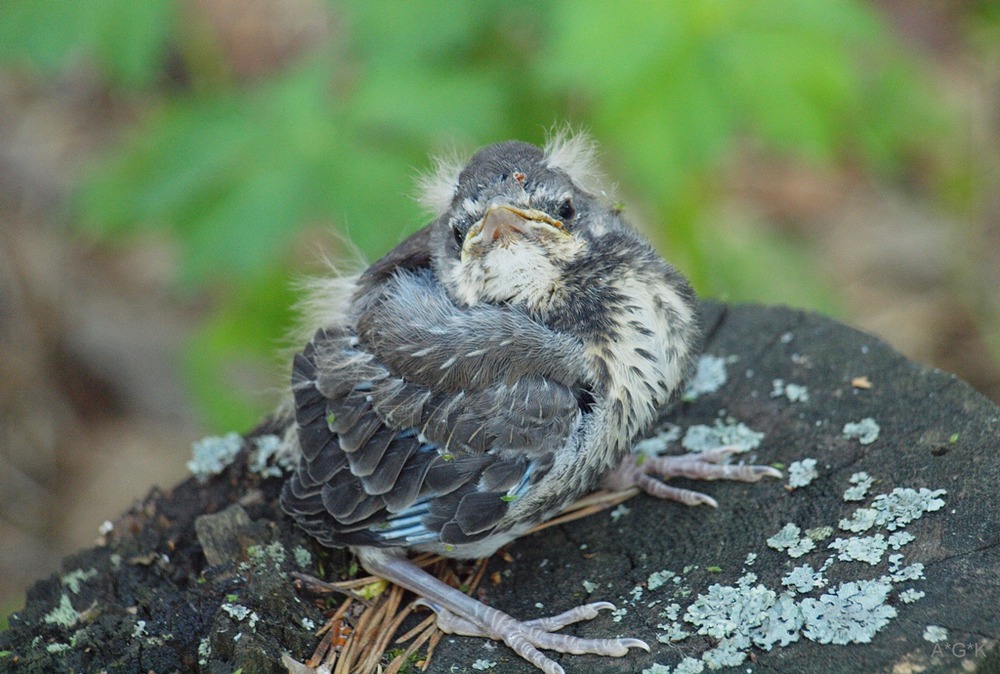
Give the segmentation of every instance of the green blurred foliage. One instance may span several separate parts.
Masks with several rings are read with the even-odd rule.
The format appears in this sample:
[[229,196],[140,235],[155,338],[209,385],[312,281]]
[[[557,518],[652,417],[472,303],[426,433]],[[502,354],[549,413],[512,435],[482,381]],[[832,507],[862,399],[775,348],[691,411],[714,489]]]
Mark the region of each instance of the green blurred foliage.
[[[962,163],[963,170],[952,173],[941,196],[948,206],[969,216],[968,221],[979,230],[973,240],[985,244],[980,250],[969,251],[975,262],[989,269],[996,269],[989,256],[984,263],[984,254],[993,238],[990,231],[996,224],[995,212],[996,182],[996,147],[987,147],[976,150],[991,157],[985,171],[980,168],[984,163],[971,156]],[[975,0],[971,5],[964,28],[975,55],[982,66],[982,72],[992,74],[1000,71],[1000,3],[995,0]],[[995,362],[1000,363],[1000,306],[993,285],[980,285],[974,281],[974,266],[963,265],[963,283],[971,290],[967,294],[968,300],[973,306],[973,312],[979,319],[984,340]]]
[[[425,0],[327,2],[336,27],[331,37],[262,79],[241,82],[218,63],[190,3],[168,0],[81,2],[73,0],[8,0],[0,6],[0,59],[50,75],[82,59],[100,66],[112,88],[143,103],[140,118],[79,188],[74,215],[84,230],[117,242],[149,229],[169,233],[181,252],[179,279],[187,290],[213,288],[227,299],[189,349],[190,383],[211,424],[245,429],[260,413],[231,383],[231,366],[247,360],[266,361],[290,321],[289,254],[298,229],[322,223],[345,233],[371,260],[422,224],[420,212],[408,197],[416,167],[428,167],[427,153],[457,144],[466,148],[511,137],[541,143],[546,129],[567,123],[589,128],[602,145],[607,166],[629,194],[641,195],[655,241],[708,295],[835,309],[836,301],[795,243],[733,234],[717,216],[720,197],[717,175],[727,160],[746,145],[820,166],[851,162],[893,181],[913,158],[935,152],[949,131],[949,114],[920,77],[920,60],[903,50],[871,6],[852,0],[679,0],[668,2],[603,3],[572,0],[442,3]],[[168,53],[181,61],[187,84],[166,86]]]
[[[619,174],[652,199],[664,228],[661,239],[703,292],[743,299],[785,299],[760,284],[761,268],[738,249],[715,245],[720,238],[702,230],[713,226],[703,218],[716,197],[711,182],[724,159],[746,142],[817,164],[859,159],[874,170],[892,172],[942,130],[943,120],[918,74],[920,64],[905,55],[870,7],[857,2],[798,0],[747,3],[707,0],[692,2],[644,3],[624,14],[615,3],[596,5],[585,13],[571,0],[559,0],[554,25],[560,27],[541,66],[553,86],[574,88],[587,98],[588,123],[599,137],[612,139],[622,158]],[[728,279],[718,270],[742,269]],[[747,287],[760,288],[765,294],[746,295]]]
[[130,88],[148,86],[158,78],[162,68],[165,46],[176,30],[177,3],[173,0],[101,0],[97,2],[81,2],[77,0],[5,0],[0,5],[0,62],[33,67],[46,74],[56,74],[71,60],[81,59],[95,63],[113,85]]

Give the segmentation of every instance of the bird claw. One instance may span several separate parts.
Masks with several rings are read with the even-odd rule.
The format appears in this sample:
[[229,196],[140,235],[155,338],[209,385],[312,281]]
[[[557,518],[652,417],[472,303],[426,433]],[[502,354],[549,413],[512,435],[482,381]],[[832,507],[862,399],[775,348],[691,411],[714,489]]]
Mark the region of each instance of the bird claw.
[[533,627],[537,627],[547,632],[557,631],[570,624],[592,619],[598,616],[600,610],[615,610],[615,605],[609,602],[595,602],[575,607],[558,615],[524,621],[522,624]]
[[648,651],[650,647],[642,640],[625,638],[607,639],[582,638],[555,632],[567,625],[596,617],[601,610],[615,608],[609,602],[597,602],[581,606],[551,617],[522,622],[503,612],[482,603],[445,584],[397,553],[387,552],[377,548],[359,547],[357,551],[361,563],[370,572],[419,594],[418,603],[436,611],[438,625],[443,631],[461,635],[482,637],[503,641],[520,656],[547,674],[565,674],[560,665],[542,653],[541,649],[571,654],[592,654],[617,657],[625,656],[631,648],[642,648]]
[[589,653],[603,656],[622,657],[632,648],[641,648],[649,653],[650,647],[644,641],[632,638],[603,639],[578,637],[556,633],[560,629],[570,624],[595,618],[601,610],[614,610],[614,605],[609,602],[597,602],[576,607],[557,615],[525,621],[519,621],[505,614],[494,615],[487,625],[480,625],[455,614],[442,606],[426,599],[419,599],[416,603],[432,609],[437,615],[437,625],[443,632],[465,636],[480,637],[503,641],[521,656],[548,674],[563,674],[564,670],[555,662],[541,653],[539,649],[575,654]]
[[736,465],[722,463],[729,457],[742,451],[737,447],[721,447],[701,452],[694,452],[682,455],[654,456],[627,456],[618,467],[605,477],[602,486],[607,489],[618,490],[636,487],[657,498],[677,501],[686,505],[707,505],[718,508],[718,503],[711,497],[701,492],[665,485],[664,480],[677,476],[700,480],[714,480],[721,479],[746,482],[755,482],[767,477],[782,478],[781,472],[769,466],[755,465]]

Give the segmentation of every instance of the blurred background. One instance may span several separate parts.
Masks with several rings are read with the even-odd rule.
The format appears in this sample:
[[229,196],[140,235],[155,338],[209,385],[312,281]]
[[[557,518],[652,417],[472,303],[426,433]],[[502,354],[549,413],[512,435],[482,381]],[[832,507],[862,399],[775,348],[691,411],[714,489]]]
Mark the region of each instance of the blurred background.
[[582,3],[572,0],[482,2],[286,0],[6,0],[0,4],[0,617],[20,607],[28,583],[58,568],[60,557],[94,540],[102,520],[112,519],[155,484],[167,488],[184,477],[191,442],[206,433],[247,430],[272,406],[289,368],[275,356],[291,324],[295,279],[325,271],[325,262],[378,257],[425,221],[409,195],[430,154],[511,138],[542,142],[548,129],[568,123],[592,132],[627,213],[707,297],[785,304],[822,311],[880,336],[913,359],[958,373],[984,394],[1000,401],[1000,8],[996,0],[797,0]]

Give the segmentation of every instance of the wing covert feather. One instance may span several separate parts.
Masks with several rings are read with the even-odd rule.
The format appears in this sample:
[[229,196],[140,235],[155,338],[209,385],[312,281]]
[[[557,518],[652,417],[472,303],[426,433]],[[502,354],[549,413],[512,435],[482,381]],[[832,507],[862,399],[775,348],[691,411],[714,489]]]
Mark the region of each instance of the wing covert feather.
[[439,391],[453,392],[483,388],[498,382],[514,383],[522,377],[534,375],[567,385],[577,384],[585,359],[583,347],[578,338],[551,330],[518,309],[489,305],[461,308],[456,306],[427,269],[412,273],[396,274],[366,301],[366,307],[357,320],[358,337],[373,355],[396,375]]
[[302,457],[297,473],[287,482],[281,498],[284,506],[307,530],[328,545],[406,546],[433,541],[456,544],[480,540],[502,525],[510,503],[547,470],[554,452],[565,444],[581,420],[580,394],[587,384],[577,380],[582,349],[576,340],[552,331],[522,313],[501,307],[457,308],[424,270],[388,275],[357,319],[358,335],[345,330],[320,330],[293,363],[293,389]]

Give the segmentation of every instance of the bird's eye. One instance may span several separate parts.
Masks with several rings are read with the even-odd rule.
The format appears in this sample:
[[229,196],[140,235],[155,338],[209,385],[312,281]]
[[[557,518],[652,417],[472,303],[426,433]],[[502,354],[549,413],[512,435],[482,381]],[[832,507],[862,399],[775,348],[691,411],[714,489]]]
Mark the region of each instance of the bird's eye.
[[576,210],[570,198],[566,198],[560,205],[558,209],[558,217],[563,221],[571,220],[576,215]]
[[455,240],[459,247],[463,246],[464,239],[464,235],[461,229],[457,226],[452,226],[453,233]]

